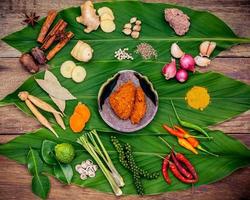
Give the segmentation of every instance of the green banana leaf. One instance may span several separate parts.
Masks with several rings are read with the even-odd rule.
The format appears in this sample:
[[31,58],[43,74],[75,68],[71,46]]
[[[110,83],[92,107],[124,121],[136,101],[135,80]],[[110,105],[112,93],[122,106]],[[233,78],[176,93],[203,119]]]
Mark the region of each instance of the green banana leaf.
[[[86,130],[96,129],[119,171],[124,176],[126,185],[123,190],[123,194],[136,194],[130,174],[119,163],[117,155],[109,139],[110,135],[116,135],[124,142],[131,143],[138,165],[152,171],[160,170],[162,161],[157,155],[165,156],[170,150],[158,139],[158,135],[166,135],[161,126],[164,123],[169,123],[169,115],[174,123],[177,123],[170,102],[172,98],[181,118],[204,127],[224,121],[250,109],[250,87],[243,83],[213,72],[191,74],[186,84],[179,84],[174,80],[166,81],[160,73],[163,65],[170,60],[170,47],[173,42],[177,42],[185,52],[194,56],[198,55],[199,45],[204,40],[216,41],[217,46],[212,56],[214,57],[224,50],[237,43],[249,42],[250,40],[237,37],[225,23],[210,13],[202,11],[195,11],[187,8],[174,5],[154,3],[146,3],[131,1],[96,3],[96,8],[106,6],[111,7],[115,15],[116,31],[110,34],[105,33],[100,30],[87,34],[83,32],[83,26],[75,22],[75,17],[80,15],[79,7],[62,10],[57,17],[63,19],[69,24],[67,29],[75,33],[75,37],[50,62],[51,70],[58,78],[61,84],[77,97],[77,101],[67,101],[65,122],[67,127],[66,131],[62,131],[56,124],[54,126],[61,138],[57,139],[46,129],[41,129],[34,133],[22,135],[6,144],[0,146],[0,153],[22,164],[26,164],[25,158],[31,145],[32,149],[40,150],[43,140],[47,139],[57,142],[68,142],[75,146],[78,154],[72,163],[72,167],[84,160],[90,158],[80,145],[74,143],[79,135],[73,134],[68,125],[68,119],[78,101],[87,104],[91,110],[91,118],[87,125]],[[149,78],[159,95],[159,109],[155,118],[147,127],[137,133],[125,134],[119,134],[104,123],[98,113],[97,100],[97,94],[100,87],[110,76],[123,69],[132,69],[141,73]],[[214,182],[228,175],[236,169],[249,165],[250,150],[239,142],[218,131],[208,133],[214,137],[214,141],[202,141],[202,145],[207,149],[220,155],[218,158],[201,153],[197,156],[191,154],[184,149],[178,146],[175,138],[166,134],[167,139],[171,145],[175,145],[176,150],[185,153],[197,169],[199,176],[199,181],[196,186]],[[56,107],[47,94],[35,82],[34,78],[43,78],[44,72],[32,76],[19,88],[1,101],[0,105],[14,104],[24,112],[31,115],[27,107],[17,97],[18,92],[25,90]],[[42,19],[35,28],[28,27],[4,38],[5,42],[22,52],[29,51],[32,47],[37,46],[36,38],[43,22]],[[191,29],[184,37],[178,37],[164,20],[163,12],[165,8],[178,7],[191,18]],[[140,42],[148,42],[157,50],[158,56],[157,60],[142,61],[139,55],[134,54],[135,59],[131,61],[116,61],[113,52],[120,48],[128,47],[132,53]],[[194,85],[206,87],[211,97],[211,104],[203,112],[190,109],[184,99],[186,92]],[[169,187],[164,181],[162,176],[156,180],[143,181],[146,195],[185,189],[191,186],[182,183],[170,175],[173,182]],[[76,84],[72,80],[61,77],[59,66],[66,60],[73,60],[79,65],[84,66],[87,72],[87,78],[82,84]],[[94,56],[90,63],[79,63],[71,57],[70,51],[79,39],[84,40],[94,48]],[[75,170],[72,182],[77,185],[91,188],[106,192],[113,192],[103,174],[99,170],[96,177],[81,181]],[[134,40],[121,34],[122,27],[132,16],[137,16],[142,22],[142,30],[140,39]],[[44,171],[54,176],[53,168],[45,164]],[[50,121],[54,122],[53,115],[42,112]]]

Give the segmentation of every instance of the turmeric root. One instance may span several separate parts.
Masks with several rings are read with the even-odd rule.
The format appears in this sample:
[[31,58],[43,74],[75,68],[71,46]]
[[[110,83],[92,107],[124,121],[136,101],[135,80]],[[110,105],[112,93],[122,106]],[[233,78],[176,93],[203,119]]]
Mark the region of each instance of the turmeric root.
[[85,1],[81,6],[81,16],[77,17],[76,20],[77,22],[82,24],[86,26],[86,29],[85,27],[84,32],[89,33],[95,30],[99,27],[100,23],[100,21],[99,17],[96,13],[96,10],[95,10],[92,2],[90,1]]

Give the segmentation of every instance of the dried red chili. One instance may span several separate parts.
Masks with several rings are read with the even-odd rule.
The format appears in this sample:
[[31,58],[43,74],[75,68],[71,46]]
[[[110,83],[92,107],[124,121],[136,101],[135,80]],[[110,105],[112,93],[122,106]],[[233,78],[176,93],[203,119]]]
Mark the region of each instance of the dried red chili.
[[174,176],[181,181],[185,183],[189,183],[187,184],[194,183],[195,183],[199,180],[195,179],[189,179],[184,177],[178,170],[176,166],[173,162],[170,162],[169,165],[169,167]]
[[193,177],[191,173],[189,172],[184,168],[176,157],[174,152],[172,150],[171,157],[172,159],[177,168],[182,175],[189,179],[192,179]]
[[169,165],[170,155],[167,155],[163,161],[162,168],[162,173],[165,180],[168,184],[171,184],[171,181],[169,177],[168,172]]

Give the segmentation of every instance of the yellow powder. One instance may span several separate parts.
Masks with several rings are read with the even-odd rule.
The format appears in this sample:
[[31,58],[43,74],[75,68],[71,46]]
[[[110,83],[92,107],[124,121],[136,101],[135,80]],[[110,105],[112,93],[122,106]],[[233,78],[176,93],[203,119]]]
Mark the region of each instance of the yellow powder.
[[210,102],[210,97],[206,88],[198,86],[193,86],[187,93],[185,99],[190,107],[194,108],[195,109],[200,109],[201,111],[205,109],[208,106]]

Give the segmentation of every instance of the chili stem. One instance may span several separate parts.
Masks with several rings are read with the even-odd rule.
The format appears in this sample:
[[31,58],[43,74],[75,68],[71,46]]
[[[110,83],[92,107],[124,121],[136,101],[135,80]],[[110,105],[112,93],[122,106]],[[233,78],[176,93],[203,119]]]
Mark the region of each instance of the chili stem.
[[202,151],[206,152],[208,154],[212,155],[216,157],[219,157],[219,155],[213,153],[208,151],[199,145],[198,144],[197,148]]
[[173,149],[171,146],[166,140],[159,136],[159,140],[160,138],[172,151]]

